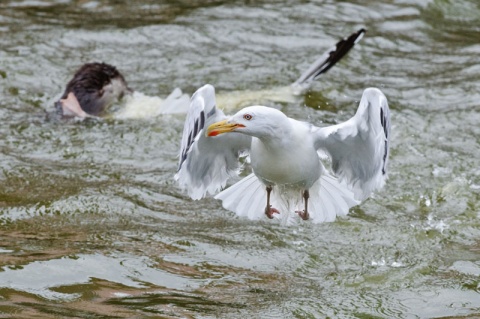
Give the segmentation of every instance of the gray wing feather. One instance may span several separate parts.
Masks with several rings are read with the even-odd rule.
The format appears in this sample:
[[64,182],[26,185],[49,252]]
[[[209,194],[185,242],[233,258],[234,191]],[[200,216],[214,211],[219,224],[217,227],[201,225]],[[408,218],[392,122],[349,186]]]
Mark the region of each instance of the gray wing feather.
[[317,148],[325,150],[331,158],[333,171],[340,179],[345,181],[352,187],[356,199],[362,200],[368,197],[373,191],[382,188],[388,176],[387,168],[389,152],[390,124],[390,112],[386,96],[377,88],[368,88],[364,92],[358,109],[354,117],[343,123],[328,127],[312,129],[315,136],[315,144]]
[[250,148],[251,137],[236,133],[230,133],[212,137],[205,136],[204,129],[209,125],[227,118],[223,112],[216,107],[214,87],[208,84],[199,89],[192,95],[190,107],[185,121],[180,150],[179,168],[175,177],[181,188],[186,189],[191,199],[200,199],[208,193],[213,194],[224,187],[229,177],[237,175],[240,168],[239,155]]

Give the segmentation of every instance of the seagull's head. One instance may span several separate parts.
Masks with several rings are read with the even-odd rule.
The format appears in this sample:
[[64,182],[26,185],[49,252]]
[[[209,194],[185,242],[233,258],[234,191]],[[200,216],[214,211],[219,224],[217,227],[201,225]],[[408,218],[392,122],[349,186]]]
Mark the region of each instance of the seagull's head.
[[250,106],[241,110],[228,119],[215,123],[209,126],[206,131],[206,135],[211,137],[230,132],[236,132],[260,138],[271,136],[275,136],[279,130],[283,131],[288,123],[288,117],[280,111],[273,108],[262,106]]

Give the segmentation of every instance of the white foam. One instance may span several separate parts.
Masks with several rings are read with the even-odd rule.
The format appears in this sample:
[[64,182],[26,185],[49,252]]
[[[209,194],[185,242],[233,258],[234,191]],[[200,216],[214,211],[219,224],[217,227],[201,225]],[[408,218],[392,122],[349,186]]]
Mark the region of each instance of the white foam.
[[117,111],[112,114],[115,119],[131,119],[150,118],[167,114],[183,114],[187,112],[190,103],[190,99],[188,95],[183,93],[179,88],[175,88],[165,99],[155,96],[149,96],[137,91],[132,94],[125,97],[125,104]]

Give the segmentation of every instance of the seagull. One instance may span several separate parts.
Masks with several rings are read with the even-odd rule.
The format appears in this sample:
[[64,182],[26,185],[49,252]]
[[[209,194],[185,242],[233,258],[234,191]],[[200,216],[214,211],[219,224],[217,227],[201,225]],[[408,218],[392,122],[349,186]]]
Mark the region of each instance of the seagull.
[[[389,152],[390,113],[386,96],[377,88],[365,88],[356,114],[344,123],[323,127],[290,118],[279,110],[264,106],[250,106],[242,109],[232,116],[227,116],[216,106],[214,86],[207,84],[193,94],[184,127],[180,150],[179,168],[175,177],[180,187],[184,189],[192,199],[197,200],[210,194],[221,200],[224,208],[253,220],[263,218],[280,218],[283,224],[290,224],[298,220],[310,220],[315,223],[335,221],[336,216],[346,216],[350,208],[369,197],[373,191],[381,189],[384,185],[388,174],[387,168]],[[245,165],[247,153],[252,173],[227,188],[226,183],[231,178],[237,178]],[[331,159],[331,173],[322,163],[323,153]]]

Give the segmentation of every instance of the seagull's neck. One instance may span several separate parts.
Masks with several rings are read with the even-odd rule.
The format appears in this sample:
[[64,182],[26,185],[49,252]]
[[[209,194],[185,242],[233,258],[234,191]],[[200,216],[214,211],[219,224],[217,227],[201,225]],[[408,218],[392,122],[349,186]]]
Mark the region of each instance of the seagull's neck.
[[267,134],[257,137],[267,149],[272,150],[278,150],[288,148],[292,140],[294,133],[291,122],[289,119],[283,123]]

